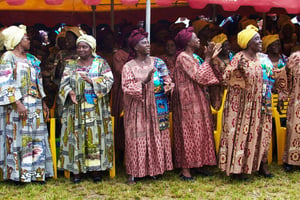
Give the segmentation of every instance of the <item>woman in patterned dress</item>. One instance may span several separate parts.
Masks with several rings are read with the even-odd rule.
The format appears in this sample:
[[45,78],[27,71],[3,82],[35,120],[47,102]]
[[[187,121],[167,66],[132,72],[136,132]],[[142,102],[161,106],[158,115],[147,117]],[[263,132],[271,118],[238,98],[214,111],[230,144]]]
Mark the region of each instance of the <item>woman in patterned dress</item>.
[[110,68],[106,61],[95,54],[96,42],[92,36],[86,35],[82,35],[76,40],[78,58],[74,60],[68,60],[63,74],[59,94],[64,107],[63,111],[62,124],[60,154],[58,166],[61,169],[67,170],[73,173],[73,182],[77,183],[81,181],[80,173],[92,172],[93,181],[97,182],[101,181],[100,172],[111,168],[113,157],[113,140],[111,119],[108,94],[113,84],[113,76]]
[[232,177],[244,180],[247,179],[247,174],[251,174],[253,170],[258,172],[265,177],[270,177],[274,176],[268,171],[267,158],[272,132],[272,120],[271,93],[274,82],[274,73],[272,63],[266,54],[259,53],[262,49],[262,42],[257,28],[253,25],[249,25],[238,34],[238,44],[243,50],[236,54],[232,60],[230,66],[226,68],[223,77],[228,86],[228,91],[223,116],[223,126],[220,145],[219,156],[219,167],[222,171],[226,171],[227,175],[233,174]]
[[124,116],[125,138],[125,151],[126,169],[128,176],[127,184],[135,184],[135,177],[143,177],[148,175],[154,177],[163,173],[167,170],[173,170],[171,147],[169,132],[169,119],[168,102],[166,94],[174,87],[168,74],[167,68],[164,62],[158,58],[149,56],[150,51],[150,47],[147,36],[143,29],[139,29],[132,32],[128,40],[129,45],[131,49],[128,62],[124,65],[122,73],[122,87],[124,94]]
[[30,41],[26,33],[26,27],[22,25],[20,26],[11,26],[3,30],[4,40],[4,44],[7,50],[2,56],[0,63],[0,134],[0,180],[9,180],[24,182],[39,181],[44,182],[46,177],[53,177],[53,166],[51,154],[49,146],[47,127],[44,120],[43,111],[46,114],[45,119],[46,121],[49,115],[49,110],[44,100],[45,96],[39,65],[40,61],[35,57],[27,52],[30,47]]
[[287,63],[289,96],[290,98],[288,106],[287,115],[287,131],[286,144],[285,151],[283,157],[283,163],[286,165],[285,168],[288,171],[292,170],[294,166],[300,166],[300,116],[299,112],[300,108],[299,102],[300,98],[299,92],[300,93],[299,83],[300,71],[300,50],[292,54],[289,58]]
[[175,88],[172,99],[173,107],[173,116],[175,157],[174,161],[175,167],[183,169],[180,175],[181,179],[189,181],[194,179],[193,178],[190,171],[191,168],[197,168],[197,171],[205,175],[209,174],[200,168],[206,165],[216,165],[217,163],[215,152],[215,148],[213,136],[213,129],[212,118],[210,108],[210,103],[208,98],[206,86],[219,83],[219,81],[215,74],[213,69],[210,64],[211,58],[220,52],[220,48],[211,43],[210,43],[205,52],[205,62],[199,56],[194,53],[197,48],[199,48],[200,40],[194,32],[193,26],[180,31],[175,38],[177,48],[179,53],[177,57],[174,74]]
[[272,93],[278,94],[278,91],[284,89],[285,93],[286,91],[286,97],[288,94],[286,81],[287,79],[286,65],[288,58],[283,54],[282,53],[280,39],[278,34],[271,34],[273,35],[268,35],[263,37],[262,40],[262,44],[263,52],[267,54],[273,65],[273,70],[277,71],[274,75],[276,81],[273,88]]

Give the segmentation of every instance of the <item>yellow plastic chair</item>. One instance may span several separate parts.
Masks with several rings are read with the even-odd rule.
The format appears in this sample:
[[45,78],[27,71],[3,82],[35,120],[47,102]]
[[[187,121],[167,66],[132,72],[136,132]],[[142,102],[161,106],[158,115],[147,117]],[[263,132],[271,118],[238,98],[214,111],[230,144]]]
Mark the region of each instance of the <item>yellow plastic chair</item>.
[[286,119],[287,109],[288,105],[288,101],[285,101],[284,104],[284,108],[281,112],[283,113],[281,114],[277,111],[278,95],[279,94],[273,94],[272,97],[272,109],[273,107],[272,113],[273,119],[274,117],[276,132],[277,152],[277,156],[278,164],[283,164],[283,162],[282,160],[285,147],[286,139],[286,127],[283,127],[281,123],[281,119]]
[[56,150],[56,146],[55,129],[55,120],[56,122],[55,118],[50,118],[50,135],[49,139],[51,152],[52,156],[53,166],[54,174],[53,179],[57,179],[57,163]]
[[215,110],[211,105],[211,108],[212,114],[217,116],[217,120],[216,127],[214,131],[214,136],[216,152],[218,155],[219,150],[220,140],[222,129],[222,124],[223,112],[226,98],[227,94],[227,89],[225,89],[224,92],[222,99],[222,102],[220,107],[219,110]]
[[[113,178],[114,178],[116,174],[115,155],[115,144],[113,144],[113,165],[110,171],[110,177]],[[114,138],[114,128],[115,124],[114,126],[115,123],[113,115],[111,118],[112,122],[112,129],[113,137],[113,141],[115,141]]]

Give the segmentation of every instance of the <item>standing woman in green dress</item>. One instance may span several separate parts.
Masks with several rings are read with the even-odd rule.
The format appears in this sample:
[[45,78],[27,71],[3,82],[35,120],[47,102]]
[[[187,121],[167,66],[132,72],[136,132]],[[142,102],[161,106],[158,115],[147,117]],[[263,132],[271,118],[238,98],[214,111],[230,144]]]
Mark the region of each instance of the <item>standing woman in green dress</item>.
[[60,154],[58,166],[61,169],[67,170],[73,173],[73,182],[77,183],[81,181],[81,174],[91,172],[94,183],[101,181],[100,172],[112,168],[113,154],[113,141],[111,117],[109,103],[109,93],[113,83],[113,76],[110,68],[107,62],[95,53],[96,47],[96,41],[92,36],[86,35],[82,35],[76,40],[78,58],[69,60],[67,62],[62,78],[59,94],[64,106],[62,118],[62,126],[61,139]]

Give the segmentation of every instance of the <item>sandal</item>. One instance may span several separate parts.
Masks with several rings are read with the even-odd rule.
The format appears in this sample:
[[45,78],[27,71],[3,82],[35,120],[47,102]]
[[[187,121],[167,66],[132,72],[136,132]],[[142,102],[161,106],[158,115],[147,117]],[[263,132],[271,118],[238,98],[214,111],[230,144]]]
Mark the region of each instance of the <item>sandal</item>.
[[182,174],[180,174],[180,178],[184,181],[194,181],[194,178],[192,176],[190,177],[185,176]]
[[129,176],[127,180],[127,184],[130,185],[135,185],[136,184],[134,176]]
[[266,178],[273,178],[274,176],[273,174],[268,171],[268,164],[266,163],[261,163],[258,173],[260,174],[258,175],[261,175]]
[[74,173],[73,179],[73,183],[75,183],[76,184],[81,182],[81,179],[80,174],[76,174],[76,176]]

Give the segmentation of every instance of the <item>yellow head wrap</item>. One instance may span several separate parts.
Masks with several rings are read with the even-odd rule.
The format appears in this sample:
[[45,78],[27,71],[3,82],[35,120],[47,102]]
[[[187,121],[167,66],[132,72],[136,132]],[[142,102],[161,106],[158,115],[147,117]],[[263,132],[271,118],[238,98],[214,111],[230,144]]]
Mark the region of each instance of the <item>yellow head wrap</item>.
[[222,33],[221,34],[214,36],[211,40],[212,42],[217,43],[223,44],[224,42],[228,40],[228,38],[226,34]]
[[6,48],[6,50],[12,50],[19,44],[26,33],[26,26],[22,25],[18,26],[20,27],[15,26],[11,26],[3,30],[2,33],[4,37],[4,45]]
[[273,35],[268,35],[263,37],[262,39],[263,51],[264,52],[266,53],[269,46],[270,45],[274,42],[278,40],[280,40],[279,37],[279,35],[277,34],[271,34]]
[[85,34],[81,36],[77,39],[76,44],[77,46],[79,42],[84,42],[88,44],[92,49],[92,55],[94,56],[98,55],[96,53],[96,40],[93,36]]
[[203,20],[196,20],[198,21],[194,21],[192,24],[192,26],[194,27],[194,31],[198,36],[199,31],[200,31],[206,27],[207,26],[209,26],[209,23]]
[[248,25],[245,29],[239,32],[237,36],[237,42],[239,46],[243,49],[246,49],[249,42],[253,37],[256,33],[257,35],[258,28],[252,25]]

